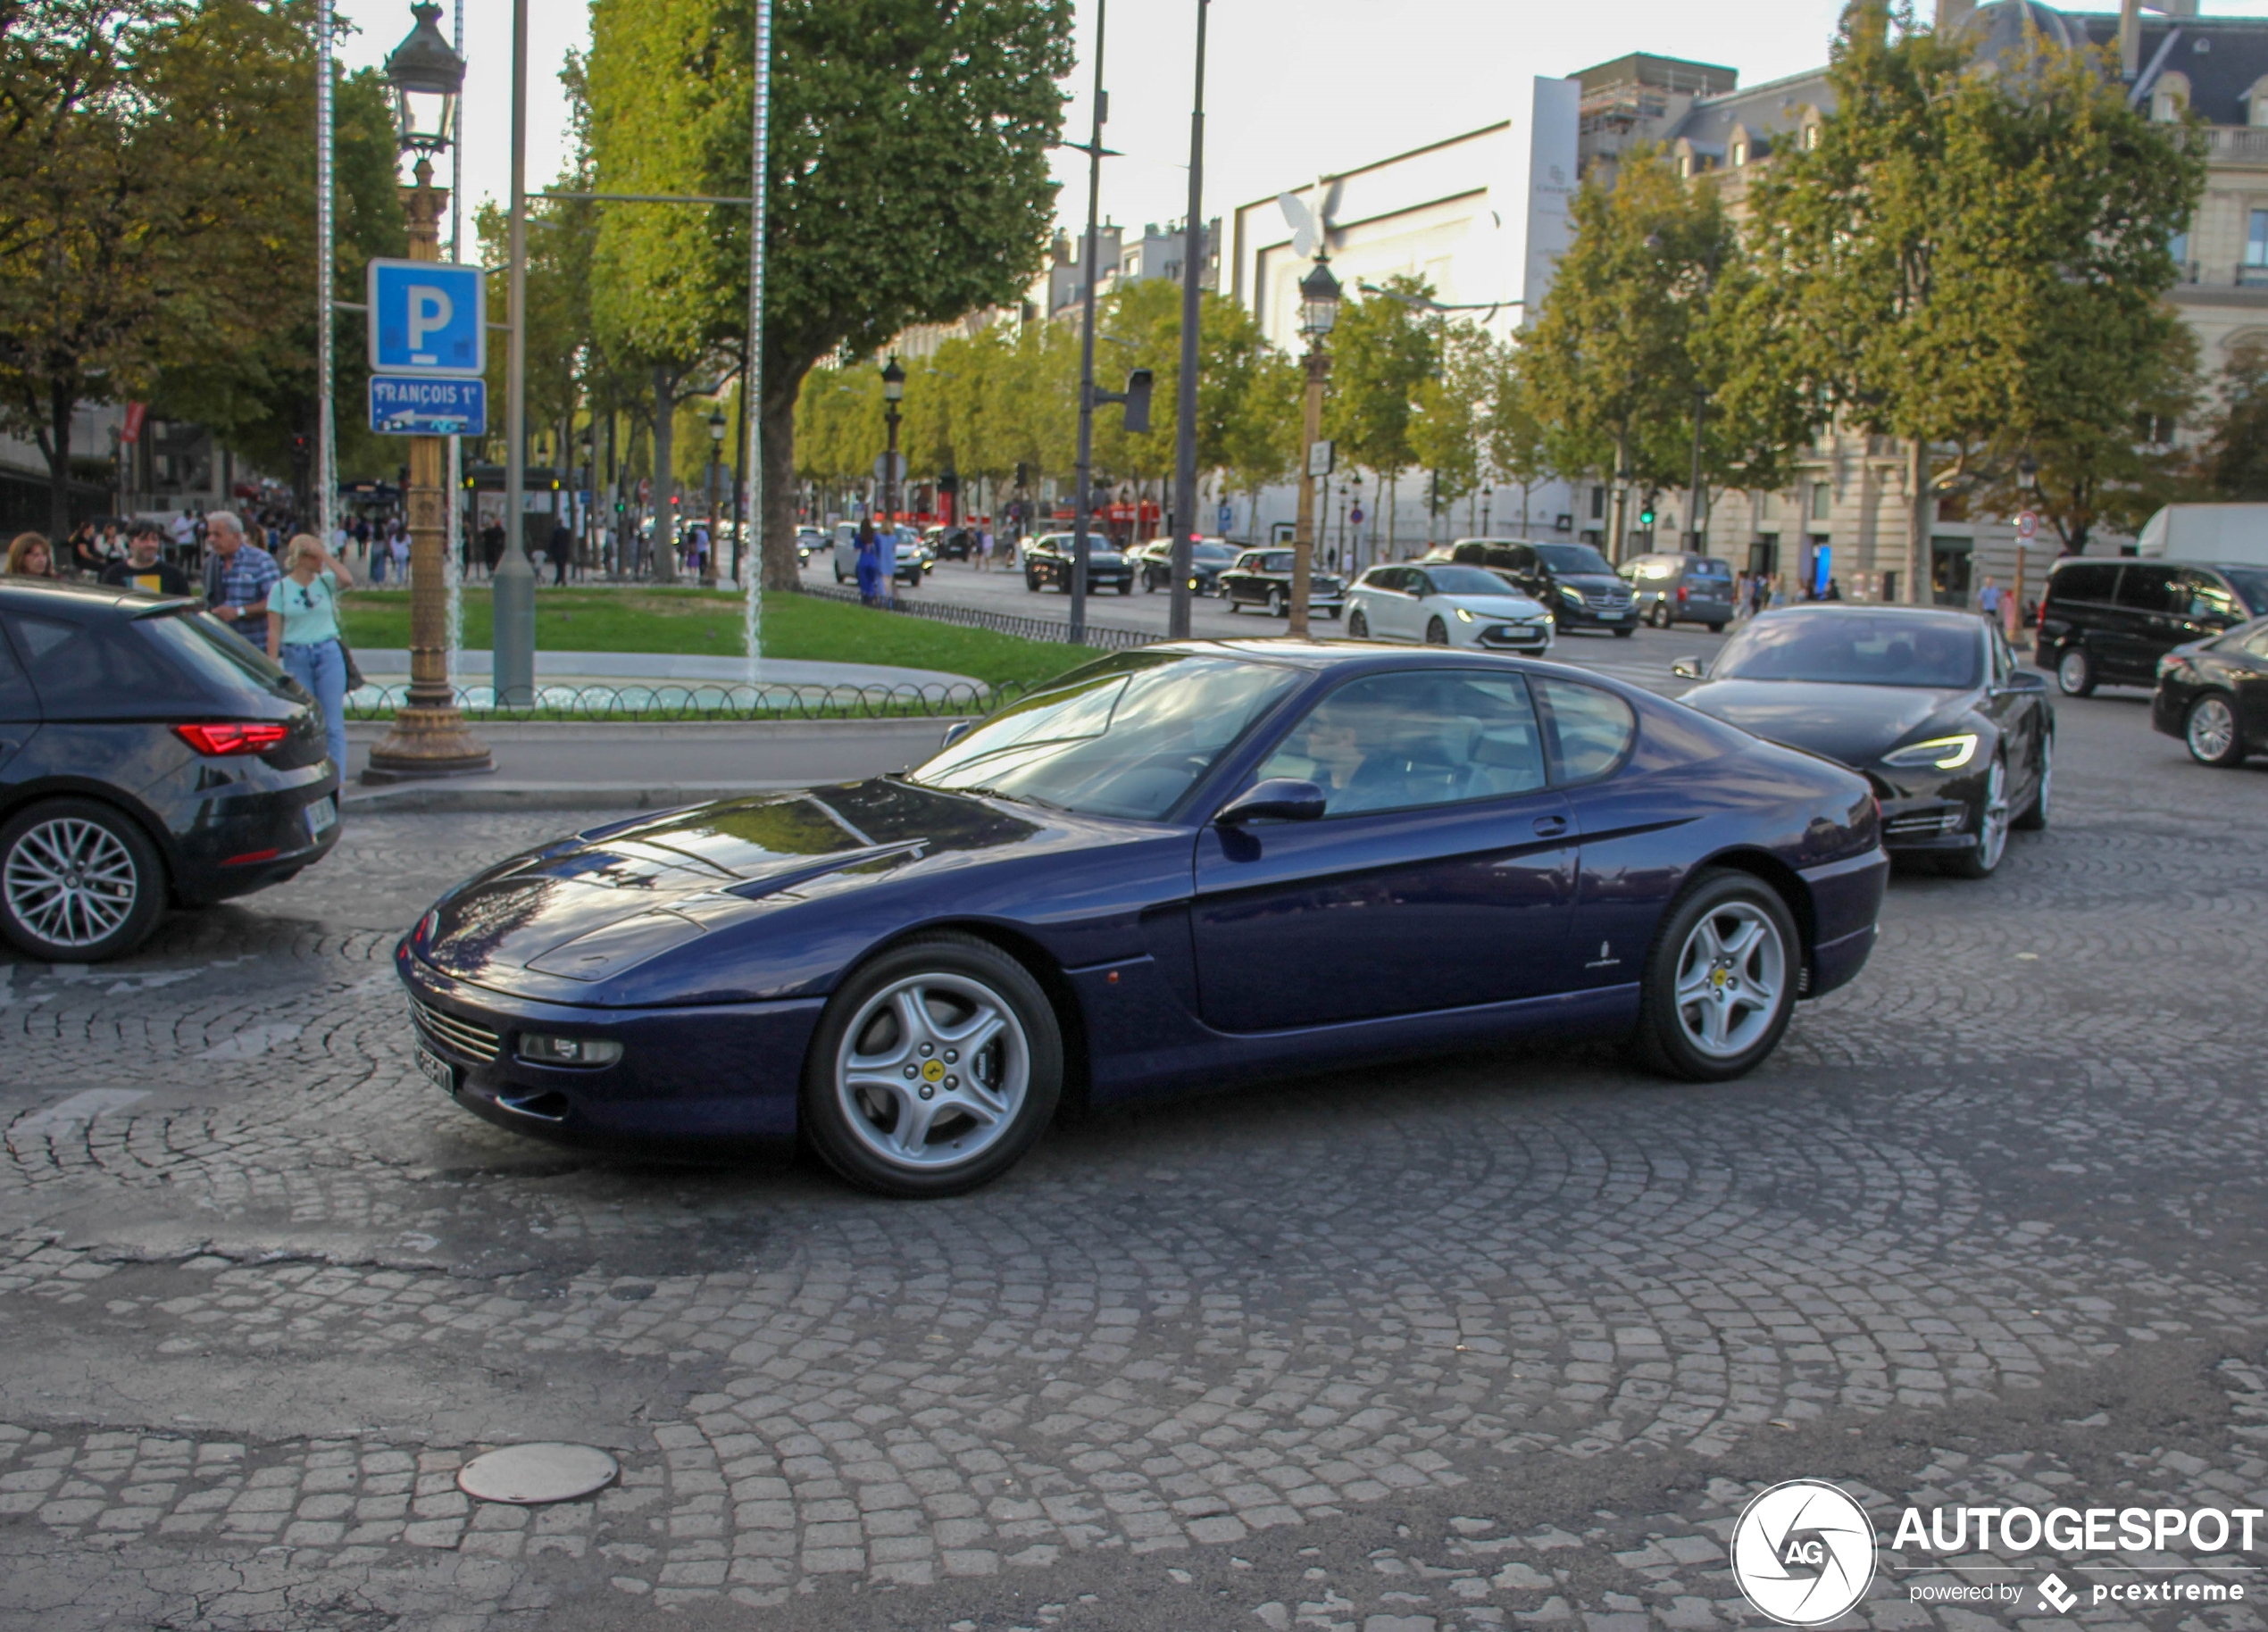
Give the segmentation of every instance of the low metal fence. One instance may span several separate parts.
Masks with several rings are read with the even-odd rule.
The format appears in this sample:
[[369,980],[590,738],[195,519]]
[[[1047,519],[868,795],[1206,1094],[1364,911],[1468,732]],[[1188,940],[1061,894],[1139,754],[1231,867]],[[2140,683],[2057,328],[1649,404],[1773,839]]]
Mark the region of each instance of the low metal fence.
[[[981,628],[1028,639],[1072,645],[1069,624],[901,595],[894,600],[870,609],[972,628]],[[1101,651],[1119,651],[1137,648],[1168,639],[1164,634],[1088,623],[1080,645]],[[796,592],[814,598],[852,604],[863,604],[858,592],[842,586],[799,584]]]
[[[455,702],[469,720],[507,721],[536,720],[645,722],[958,717],[986,714],[1021,698],[1031,688],[1016,681],[991,687],[968,683],[915,686],[840,686],[652,682],[621,686],[538,684],[527,703],[499,702],[491,687],[453,687]],[[389,719],[406,701],[410,687],[405,683],[365,686],[348,695],[345,712],[352,720]]]

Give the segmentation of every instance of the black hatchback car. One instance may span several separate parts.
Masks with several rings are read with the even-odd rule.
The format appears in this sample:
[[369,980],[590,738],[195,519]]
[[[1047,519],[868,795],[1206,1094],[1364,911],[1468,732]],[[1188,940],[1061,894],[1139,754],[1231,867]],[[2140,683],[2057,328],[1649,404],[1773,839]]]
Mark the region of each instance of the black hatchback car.
[[2224,768],[2239,766],[2251,754],[2268,752],[2268,617],[2234,629],[2216,639],[2180,647],[2160,661],[2152,720],[2156,730],[2182,738],[2193,757],[2202,763]]
[[204,904],[284,881],[322,856],[337,842],[338,771],[328,757],[320,712],[311,697],[266,657],[186,599],[0,578],[0,935],[23,953],[47,962],[93,962],[129,953],[150,936],[166,906]]
[[2147,686],[2156,682],[2159,661],[2177,646],[2214,637],[2256,616],[2268,615],[2268,567],[2143,560],[2072,557],[2053,567],[2040,606],[2036,650],[2038,666],[2052,671],[2064,695],[2084,697],[2102,684]]

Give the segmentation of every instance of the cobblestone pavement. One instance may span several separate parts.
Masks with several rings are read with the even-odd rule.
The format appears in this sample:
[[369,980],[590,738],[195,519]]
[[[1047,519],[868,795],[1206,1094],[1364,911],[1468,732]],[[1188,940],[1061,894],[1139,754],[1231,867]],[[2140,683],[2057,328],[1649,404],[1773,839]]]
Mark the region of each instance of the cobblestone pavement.
[[[389,947],[438,887],[569,821],[545,815],[363,818],[321,869],[251,901],[172,919],[143,956],[99,970],[0,963],[0,1628],[504,1628],[727,1627],[1644,1632],[1763,1623],[1733,1586],[1723,1543],[1747,1497],[1787,1477],[1833,1478],[1866,1501],[2268,1506],[2263,1082],[2255,1040],[2268,774],[2192,768],[2130,695],[2064,704],[2058,817],[1982,886],[1901,875],[1875,962],[1857,986],[1804,1009],[1767,1070],[1717,1089],[1663,1087],[1596,1048],[1480,1057],[1305,1080],[1060,1128],[1014,1176],[977,1196],[914,1206],[854,1195],[787,1156],[721,1169],[617,1161],[521,1142],[457,1112],[414,1077]],[[623,1477],[594,1500],[533,1510],[467,1502],[453,1472],[485,1446],[544,1437],[607,1445]],[[1929,1561],[1889,1553],[1860,1619],[1883,1628],[2053,1623],[2038,1605],[1995,1616],[1908,1601]],[[2072,1618],[2207,1632],[2260,1625],[2250,1605]]]

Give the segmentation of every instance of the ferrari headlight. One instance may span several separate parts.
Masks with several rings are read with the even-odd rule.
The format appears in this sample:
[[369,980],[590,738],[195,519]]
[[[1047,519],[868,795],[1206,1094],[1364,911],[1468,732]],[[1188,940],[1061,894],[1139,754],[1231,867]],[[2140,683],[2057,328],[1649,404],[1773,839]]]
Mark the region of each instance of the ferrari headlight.
[[1931,767],[1942,770],[1955,770],[1966,765],[1973,757],[1980,738],[1974,734],[1960,734],[1914,744],[1893,751],[1883,757],[1882,763],[1890,766],[1903,768]]
[[1474,621],[1473,614],[1467,608],[1460,607],[1456,609],[1455,614],[1459,620],[1465,623],[1471,623]]

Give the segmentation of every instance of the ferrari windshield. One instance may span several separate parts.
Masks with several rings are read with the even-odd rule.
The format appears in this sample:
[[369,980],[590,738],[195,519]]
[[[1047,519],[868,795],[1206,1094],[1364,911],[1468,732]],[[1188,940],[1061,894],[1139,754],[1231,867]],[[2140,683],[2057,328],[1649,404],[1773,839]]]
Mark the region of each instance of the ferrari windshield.
[[982,793],[1088,813],[1148,820],[1163,817],[1244,731],[1297,682],[1298,671],[1285,666],[1213,656],[1129,653],[1076,670],[1055,687],[985,721],[908,775],[920,786]]
[[1958,689],[1978,685],[1982,657],[1980,620],[1964,614],[1868,613],[1845,611],[1792,609],[1761,615],[1731,641],[1709,671],[1710,679],[1780,680]]

